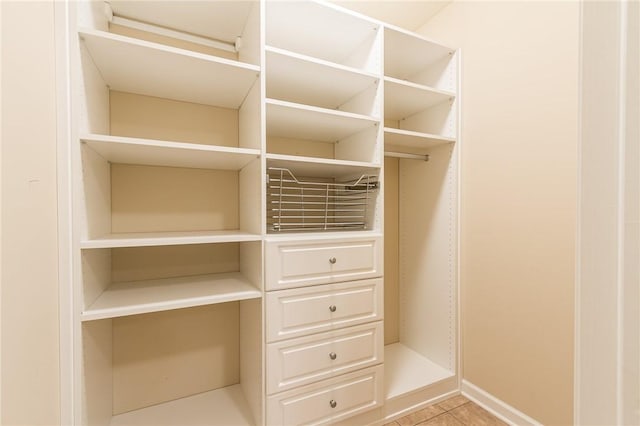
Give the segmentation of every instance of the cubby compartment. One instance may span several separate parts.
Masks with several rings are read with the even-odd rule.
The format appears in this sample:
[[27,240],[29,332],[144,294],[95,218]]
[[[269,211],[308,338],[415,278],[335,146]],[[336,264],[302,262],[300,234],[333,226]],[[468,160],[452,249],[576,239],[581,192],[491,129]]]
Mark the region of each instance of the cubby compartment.
[[82,250],[83,300],[82,320],[87,321],[197,306],[260,298],[262,286],[261,267],[262,246],[260,241],[254,242],[110,248]]
[[268,98],[313,106],[333,110],[355,113],[376,118],[380,118],[380,101],[381,95],[380,72],[366,72],[353,68],[272,47],[267,47],[265,52],[266,56],[266,94]]
[[381,64],[381,39],[382,33],[380,24],[365,17],[324,2],[314,1],[276,1],[266,4],[266,42],[267,46],[276,48],[350,68],[376,74],[380,72]]
[[161,49],[166,48],[168,52],[196,53],[195,57],[207,57],[211,60],[220,59],[221,65],[236,62],[248,64],[260,65],[260,3],[253,1],[220,2],[216,1],[142,1],[116,0],[102,1],[81,1],[78,8],[78,25],[81,30],[98,30],[97,35],[115,40]]
[[84,387],[84,408],[82,424],[93,425],[221,425],[262,425],[261,360],[262,356],[261,333],[261,301],[257,299],[90,321],[82,322]]
[[384,75],[389,78],[435,89],[447,92],[455,92],[457,87],[457,75],[456,54],[455,50],[418,35],[396,27],[386,26],[384,33]]
[[[262,227],[260,217],[255,214],[260,205],[261,180],[260,147],[260,84],[254,73],[250,86],[239,92],[240,104],[226,105],[216,95],[205,104],[184,101],[179,94],[171,93],[172,99],[136,93],[117,91],[103,79],[103,72],[95,66],[90,52],[82,47],[80,58],[82,66],[80,154],[82,165],[81,191],[84,195],[82,210],[84,221],[82,247],[87,248],[259,240]],[[189,75],[181,75],[179,80],[191,80]],[[121,69],[134,68],[120,65]]]
[[260,161],[256,158],[239,170],[231,169],[172,167],[142,164],[112,163],[85,142],[82,146],[84,209],[86,222],[81,243],[82,248],[108,248],[151,245],[167,245],[260,240],[260,218],[254,213],[260,204],[260,198],[255,194],[260,194]]
[[276,155],[317,158],[329,160],[348,161],[375,164],[380,164],[379,147],[381,139],[379,120],[363,115],[321,108],[275,100],[267,100],[266,107],[266,131],[267,153]]
[[385,160],[385,255],[385,394],[387,400],[393,400],[444,383],[456,387],[457,361],[457,221],[457,144],[445,144],[428,149],[429,161],[389,158]]

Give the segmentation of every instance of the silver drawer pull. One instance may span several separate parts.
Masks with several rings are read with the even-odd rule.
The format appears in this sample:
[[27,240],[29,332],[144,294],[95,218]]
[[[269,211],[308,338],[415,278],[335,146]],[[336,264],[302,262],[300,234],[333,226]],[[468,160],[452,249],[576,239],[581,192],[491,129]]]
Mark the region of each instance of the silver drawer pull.
[[337,309],[335,305],[331,305],[329,308],[330,312],[336,312],[336,308]]
[[331,352],[330,354],[329,352],[329,356],[331,360],[335,360],[337,358],[337,354],[335,352]]
[[331,257],[329,260],[330,264],[335,264],[337,261],[338,260],[334,257]]
[[330,404],[331,408],[336,408],[337,404],[337,403],[335,400],[331,400],[329,404]]

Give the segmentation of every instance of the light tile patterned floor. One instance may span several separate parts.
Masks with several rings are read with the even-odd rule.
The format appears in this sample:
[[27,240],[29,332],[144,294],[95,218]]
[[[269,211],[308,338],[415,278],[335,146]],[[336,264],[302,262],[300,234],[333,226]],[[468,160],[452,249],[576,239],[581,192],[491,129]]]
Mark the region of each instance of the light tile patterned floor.
[[461,395],[459,395],[417,411],[410,414],[385,425],[386,426],[413,426],[417,425],[424,426],[506,426],[507,424],[465,397]]

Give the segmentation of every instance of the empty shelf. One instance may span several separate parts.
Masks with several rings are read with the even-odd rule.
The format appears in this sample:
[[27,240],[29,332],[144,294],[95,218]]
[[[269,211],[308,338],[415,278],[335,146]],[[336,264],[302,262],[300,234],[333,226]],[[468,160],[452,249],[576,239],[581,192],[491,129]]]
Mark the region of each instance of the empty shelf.
[[455,142],[455,138],[418,132],[392,128],[385,127],[384,131],[385,149],[403,152],[414,153],[423,153],[427,149],[438,145]]
[[374,75],[362,72],[353,68],[342,66],[280,49],[266,47],[266,91],[268,97],[300,103],[310,104],[325,108],[336,109],[355,96],[376,84],[380,79]]
[[426,70],[429,66],[442,59],[449,57],[455,50],[398,28],[391,28],[387,26],[385,29],[385,74],[391,77],[402,79],[409,79],[416,74]]
[[260,241],[261,237],[260,234],[255,234],[234,230],[226,230],[224,231],[204,231],[182,232],[134,233],[120,233],[110,234],[96,238],[87,239],[80,242],[80,248],[85,249],[132,247],[154,246],[171,245],[198,244],[254,241]]
[[336,142],[378,124],[378,120],[368,116],[332,110],[276,100],[268,99],[266,104],[267,136],[326,142]]
[[197,426],[201,425],[248,426],[254,424],[253,416],[239,384],[207,392],[125,413],[112,417],[110,426]]
[[259,74],[259,67],[252,65],[118,35],[96,30],[81,30],[79,34],[101,74],[107,86],[114,90],[189,102],[211,105],[235,109],[239,108]]
[[384,89],[385,95],[385,119],[400,120],[408,117],[441,103],[449,100],[455,98],[455,94],[451,92],[434,89],[427,86],[417,84],[388,77],[385,77],[385,85]]
[[227,170],[239,170],[260,155],[260,150],[175,142],[93,134],[81,137],[81,140],[108,161],[113,163],[192,168]]
[[407,347],[400,343],[397,343],[385,346],[384,361],[385,359],[385,399],[391,399],[425,387],[448,378],[453,377],[453,373]]
[[115,283],[108,287],[89,308],[82,313],[82,321],[94,320],[175,309],[257,298],[261,298],[261,292],[239,273],[226,273],[128,282]]

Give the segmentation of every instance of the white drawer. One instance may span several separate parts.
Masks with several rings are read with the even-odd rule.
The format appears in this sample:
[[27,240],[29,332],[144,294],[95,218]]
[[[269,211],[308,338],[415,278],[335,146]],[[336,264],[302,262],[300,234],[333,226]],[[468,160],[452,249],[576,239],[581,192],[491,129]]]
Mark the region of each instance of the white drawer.
[[381,278],[353,282],[324,285],[298,289],[285,290],[266,293],[266,302],[267,342],[271,342],[350,326],[383,319],[383,282]]
[[347,238],[298,241],[278,240],[266,241],[266,290],[274,290],[326,283],[346,281],[382,276],[382,240],[380,236],[364,238]]
[[384,334],[382,322],[378,322],[348,328],[270,344],[267,347],[267,392],[271,394],[332,377],[352,371],[381,363],[383,359],[383,344]]
[[280,393],[267,398],[267,425],[271,426],[316,425],[327,424],[339,421],[382,405],[383,401],[383,366],[376,366],[303,387]]

